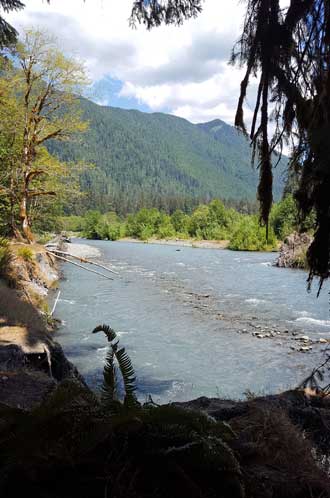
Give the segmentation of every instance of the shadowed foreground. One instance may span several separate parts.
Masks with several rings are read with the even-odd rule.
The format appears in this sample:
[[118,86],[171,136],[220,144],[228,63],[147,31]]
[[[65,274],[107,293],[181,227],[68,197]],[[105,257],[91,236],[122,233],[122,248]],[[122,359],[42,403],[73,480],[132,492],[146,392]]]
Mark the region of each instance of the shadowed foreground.
[[88,389],[74,381],[66,381],[61,383],[42,405],[29,412],[0,405],[0,493],[7,498],[30,495],[39,498],[112,497],[116,498],[173,497],[224,497],[285,498],[330,497],[330,485],[324,462],[329,445],[330,408],[328,399],[316,397],[309,398],[302,392],[289,392],[282,395],[241,402],[201,399],[179,406],[156,406],[152,404],[110,416]]

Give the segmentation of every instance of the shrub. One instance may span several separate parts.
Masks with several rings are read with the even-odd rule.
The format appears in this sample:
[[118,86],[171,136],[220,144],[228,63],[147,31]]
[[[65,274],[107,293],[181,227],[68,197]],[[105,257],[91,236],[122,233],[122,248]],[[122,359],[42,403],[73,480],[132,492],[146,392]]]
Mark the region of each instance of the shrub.
[[220,240],[227,239],[230,229],[236,221],[239,215],[231,209],[226,209],[223,203],[216,198],[207,205],[201,205],[197,207],[191,216],[189,222],[189,232],[191,236],[207,240],[215,239]]
[[146,240],[156,234],[160,225],[161,225],[163,215],[155,208],[149,209],[143,208],[135,215],[129,215],[127,218],[127,234],[130,236],[139,238],[143,240]]
[[268,242],[266,238],[266,228],[260,225],[258,218],[255,216],[245,216],[237,226],[230,238],[230,242],[228,248],[232,250],[247,251],[264,251],[275,250],[277,247],[277,241],[273,229],[269,226]]
[[51,241],[54,237],[54,233],[46,232],[42,233],[37,235],[37,243],[43,245]]
[[189,223],[189,216],[184,213],[180,210],[176,210],[172,215],[171,218],[171,222],[176,232],[181,233],[186,233],[187,235]]
[[28,262],[32,263],[34,260],[34,254],[31,248],[27,247],[20,247],[17,251],[17,256],[21,258],[26,262]]
[[61,217],[60,220],[64,231],[79,232],[83,230],[84,226],[84,218],[81,216],[72,215],[70,216]]
[[144,241],[145,241],[152,237],[154,233],[152,229],[153,228],[146,226],[148,227],[144,227],[140,233],[140,239]]
[[162,219],[157,231],[157,236],[162,239],[163,238],[168,238],[175,237],[176,232],[171,221],[171,217],[167,215],[162,215]]
[[13,252],[12,251],[8,240],[2,237],[0,237],[0,278],[5,278],[3,279],[7,280],[9,279],[10,271],[10,266],[14,258]]
[[93,238],[96,239],[107,240],[109,237],[109,225],[107,221],[104,217],[101,217],[99,222],[97,224],[94,229],[94,234]]
[[272,209],[271,216],[271,223],[275,232],[276,236],[282,240],[291,233],[297,229],[298,223],[298,212],[297,208],[296,203],[292,195],[287,195],[282,201],[274,205]]
[[315,222],[315,213],[312,211],[303,221],[300,219],[298,210],[297,203],[293,196],[289,194],[280,202],[274,205],[271,212],[270,221],[276,235],[279,239],[284,240],[289,235],[295,231],[309,232],[314,228]]
[[115,241],[121,238],[121,228],[120,224],[115,224],[108,226],[108,239],[112,241]]
[[93,210],[95,211],[90,211],[86,213],[86,215],[84,219],[83,228],[83,235],[88,239],[98,239],[99,237],[96,227],[100,223],[101,219],[102,216],[100,212]]

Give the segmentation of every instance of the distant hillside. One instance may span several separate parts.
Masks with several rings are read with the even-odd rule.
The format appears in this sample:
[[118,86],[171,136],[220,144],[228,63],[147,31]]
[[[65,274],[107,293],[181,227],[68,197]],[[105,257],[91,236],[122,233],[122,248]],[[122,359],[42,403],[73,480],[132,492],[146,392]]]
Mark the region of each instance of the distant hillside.
[[[81,180],[82,188],[89,193],[88,200],[84,207],[94,207],[103,210],[116,209],[122,212],[133,211],[142,205],[151,206],[172,210],[177,207],[187,208],[199,201],[206,201],[216,197],[224,199],[245,200],[255,201],[258,173],[251,168],[251,151],[246,138],[233,127],[219,120],[196,125],[175,116],[159,113],[150,114],[137,111],[99,106],[83,98],[82,103],[83,115],[90,123],[89,129],[79,142],[61,143],[53,142],[49,148],[64,160],[81,160],[94,163],[96,168],[84,174]],[[284,160],[277,169],[275,181],[275,197],[279,197],[283,189],[283,180],[281,173],[285,164]]]

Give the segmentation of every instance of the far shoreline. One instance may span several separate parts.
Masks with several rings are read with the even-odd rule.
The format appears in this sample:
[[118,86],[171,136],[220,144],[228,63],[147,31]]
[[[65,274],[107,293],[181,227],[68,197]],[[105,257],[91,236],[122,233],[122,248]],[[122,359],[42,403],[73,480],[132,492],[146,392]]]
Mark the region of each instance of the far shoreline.
[[124,237],[116,240],[102,239],[86,239],[80,235],[72,232],[67,235],[73,239],[80,240],[80,239],[87,240],[96,241],[101,240],[115,243],[122,242],[140,244],[165,245],[180,247],[185,247],[203,249],[230,250],[233,252],[254,252],[277,253],[279,252],[279,248],[276,250],[253,251],[245,250],[240,251],[240,250],[229,249],[230,240],[209,240],[187,239],[178,239],[180,238],[172,239],[162,239],[152,238],[145,240],[138,239],[130,237]]
[[229,245],[229,240],[206,240],[184,239],[160,239],[152,238],[144,241],[139,239],[129,238],[131,237],[126,237],[117,240],[116,242],[121,242],[136,243],[145,244],[166,245],[182,247],[189,247],[203,249],[227,249]]

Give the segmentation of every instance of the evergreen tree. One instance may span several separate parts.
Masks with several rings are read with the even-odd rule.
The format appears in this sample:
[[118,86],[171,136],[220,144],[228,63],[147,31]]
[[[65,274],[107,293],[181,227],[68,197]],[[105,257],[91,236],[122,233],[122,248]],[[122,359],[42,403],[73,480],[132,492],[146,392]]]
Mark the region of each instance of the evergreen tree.
[[[0,48],[7,47],[14,44],[17,38],[17,32],[14,27],[9,24],[1,15],[0,18]],[[0,0],[0,6],[5,13],[15,10],[19,10],[23,9],[25,5],[19,0]]]

